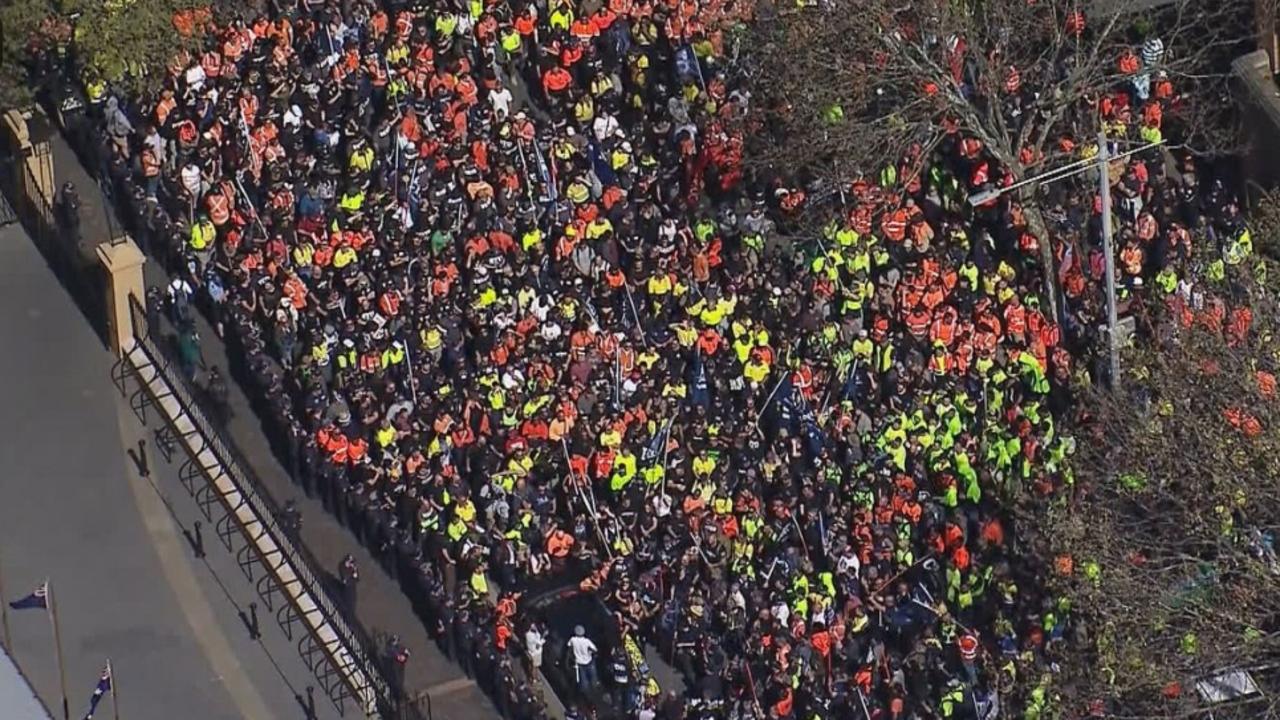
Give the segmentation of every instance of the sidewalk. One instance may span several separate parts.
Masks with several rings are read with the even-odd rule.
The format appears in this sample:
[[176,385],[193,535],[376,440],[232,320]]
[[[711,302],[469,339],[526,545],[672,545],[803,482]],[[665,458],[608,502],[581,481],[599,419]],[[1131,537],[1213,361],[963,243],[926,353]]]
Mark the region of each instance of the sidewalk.
[[[271,450],[248,398],[237,383],[231,382],[229,400],[232,414],[227,433],[264,483],[266,492],[280,504],[294,498],[303,516],[303,543],[322,564],[322,570],[334,575],[344,555],[353,554],[362,571],[359,589],[358,620],[372,637],[397,634],[414,655],[406,667],[405,690],[409,697],[428,692],[434,717],[450,720],[498,717],[496,709],[476,684],[438,650],[397,581],[388,576],[373,556],[316,499],[308,498],[292,481]],[[51,141],[57,183],[74,182],[81,199],[80,213],[82,242],[88,249],[111,238],[111,228],[121,227],[94,181],[64,138],[57,134]],[[219,366],[229,378],[231,365],[225,347],[202,316],[197,315],[197,327],[206,364]],[[164,269],[152,261],[146,265],[146,284],[164,286],[169,281]]]

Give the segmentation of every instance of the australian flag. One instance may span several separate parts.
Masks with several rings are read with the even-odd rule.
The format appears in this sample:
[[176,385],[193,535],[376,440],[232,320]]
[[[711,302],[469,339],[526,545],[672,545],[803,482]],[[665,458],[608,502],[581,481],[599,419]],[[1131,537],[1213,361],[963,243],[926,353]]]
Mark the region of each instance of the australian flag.
[[89,710],[84,716],[83,720],[92,720],[99,703],[104,695],[111,691],[112,684],[111,668],[109,662],[104,668],[91,698]]
[[10,607],[16,610],[29,609],[48,609],[48,582],[45,581],[35,588],[33,592],[26,596],[15,601],[9,603]]

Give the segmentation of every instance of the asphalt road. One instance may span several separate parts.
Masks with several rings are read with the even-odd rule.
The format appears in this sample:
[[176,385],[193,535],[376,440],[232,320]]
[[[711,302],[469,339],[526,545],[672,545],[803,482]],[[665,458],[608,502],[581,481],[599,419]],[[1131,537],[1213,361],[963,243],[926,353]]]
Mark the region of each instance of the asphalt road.
[[[314,680],[291,643],[266,613],[261,619],[262,639],[252,641],[240,615],[255,598],[251,583],[240,573],[232,556],[205,530],[206,560],[195,560],[186,536],[199,512],[177,480],[177,470],[151,452],[152,477],[144,478],[124,451],[148,434],[108,379],[113,356],[105,349],[18,225],[0,229],[0,373],[6,389],[0,412],[0,561],[6,601],[22,596],[47,576],[57,603],[70,714],[82,718],[104,662],[113,663],[121,716],[134,720],[306,717],[300,700]],[[13,655],[45,704],[61,718],[62,695],[47,615],[39,610],[9,611]],[[317,692],[316,715],[323,720],[339,717],[337,709]],[[97,716],[111,718],[109,704],[102,705]]]

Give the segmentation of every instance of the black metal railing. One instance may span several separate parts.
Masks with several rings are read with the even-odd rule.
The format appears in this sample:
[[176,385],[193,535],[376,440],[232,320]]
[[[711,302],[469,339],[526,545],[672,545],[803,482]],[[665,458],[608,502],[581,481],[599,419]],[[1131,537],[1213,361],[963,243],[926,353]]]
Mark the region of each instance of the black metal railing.
[[379,650],[370,636],[359,624],[350,623],[337,609],[333,599],[320,579],[325,573],[321,564],[304,545],[291,542],[278,523],[280,507],[253,470],[253,466],[208,418],[201,399],[203,391],[192,383],[175,365],[175,359],[164,343],[158,343],[152,333],[146,310],[136,297],[129,296],[133,336],[168,383],[180,405],[204,439],[206,444],[272,538],[353,661],[368,680],[369,688],[353,688],[358,699],[365,689],[372,691],[380,708],[402,717],[382,663],[378,662]]
[[[0,147],[0,189],[7,200],[4,221],[19,220],[58,279],[67,290],[99,337],[105,341],[107,328],[106,287],[104,273],[91,249],[84,248],[77,237],[75,224],[59,218],[54,198],[48,196],[19,148]],[[24,151],[41,156],[52,152],[46,143],[38,143]],[[45,162],[44,158],[37,157],[37,164]]]

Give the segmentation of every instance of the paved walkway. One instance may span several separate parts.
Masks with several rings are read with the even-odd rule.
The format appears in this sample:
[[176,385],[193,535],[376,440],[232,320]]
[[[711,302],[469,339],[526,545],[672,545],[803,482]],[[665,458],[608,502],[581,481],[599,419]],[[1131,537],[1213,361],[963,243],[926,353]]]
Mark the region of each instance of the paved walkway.
[[[0,229],[0,332],[6,351],[0,353],[0,376],[6,377],[6,402],[0,404],[0,534],[0,567],[5,575],[4,601],[23,596],[48,577],[58,608],[70,714],[81,718],[105,661],[113,662],[122,717],[132,720],[275,718],[290,720],[304,717],[298,699],[315,681],[288,639],[277,627],[264,625],[262,641],[251,640],[239,614],[255,596],[252,584],[239,573],[234,558],[220,546],[209,545],[207,561],[195,561],[183,535],[199,512],[178,481],[176,468],[152,458],[152,476],[144,479],[124,451],[147,434],[109,380],[113,356],[106,351],[19,225]],[[39,610],[8,611],[13,655],[46,705],[62,718],[62,692],[47,614]],[[336,708],[317,696],[319,719],[338,720]],[[98,714],[109,718],[109,703]]]
[[5,720],[52,720],[51,716],[33,691],[18,667],[4,650],[0,647],[0,712],[4,713]]
[[[303,542],[330,573],[334,573],[345,554],[354,555],[362,571],[359,589],[358,618],[370,635],[397,634],[413,654],[406,669],[405,688],[410,697],[424,691],[430,693],[433,717],[448,720],[497,717],[497,711],[487,697],[458,667],[438,650],[397,581],[382,571],[376,559],[315,499],[307,498],[292,481],[275,456],[247,397],[236,382],[230,383],[231,420],[228,429],[232,439],[264,483],[269,494],[281,505],[288,499],[295,499],[303,515]],[[81,226],[84,242],[97,244],[110,238],[110,228],[120,228],[92,179],[60,135],[52,140],[56,176],[59,184],[71,179],[81,195]],[[197,316],[197,325],[206,364],[225,370],[231,366],[224,346],[202,316]],[[147,263],[147,284],[165,286],[169,279],[156,262]]]

